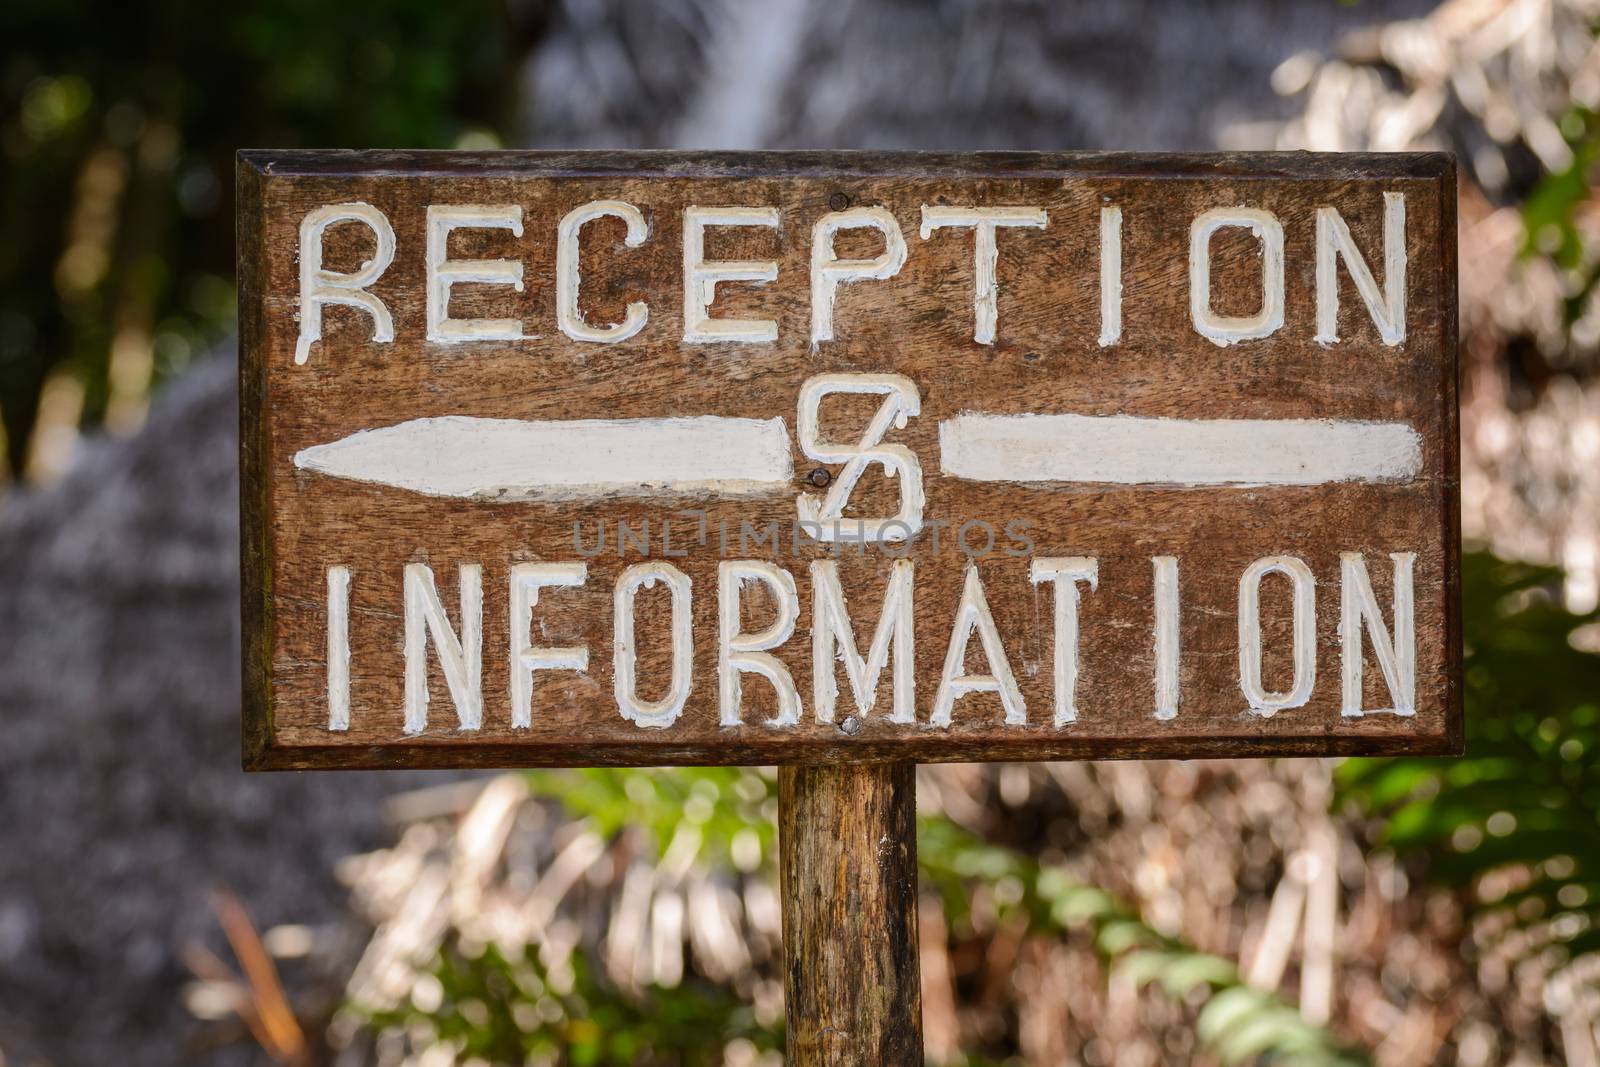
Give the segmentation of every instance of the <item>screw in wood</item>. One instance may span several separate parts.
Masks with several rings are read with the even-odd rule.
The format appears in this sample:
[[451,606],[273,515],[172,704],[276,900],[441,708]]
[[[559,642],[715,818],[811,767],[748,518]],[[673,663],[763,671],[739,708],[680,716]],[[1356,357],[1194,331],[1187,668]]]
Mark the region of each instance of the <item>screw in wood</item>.
[[808,476],[808,481],[814,486],[819,488],[826,487],[831,481],[831,473],[824,468],[819,467],[810,472]]

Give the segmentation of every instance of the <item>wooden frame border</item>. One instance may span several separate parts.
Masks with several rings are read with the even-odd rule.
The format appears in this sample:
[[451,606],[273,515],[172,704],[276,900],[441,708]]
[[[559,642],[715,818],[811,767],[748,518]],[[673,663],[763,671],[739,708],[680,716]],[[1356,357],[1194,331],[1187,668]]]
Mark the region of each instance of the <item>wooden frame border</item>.
[[[265,225],[265,183],[275,177],[363,175],[645,177],[928,177],[981,174],[994,177],[1099,177],[1358,180],[1377,178],[1425,179],[1438,182],[1443,227],[1438,282],[1444,339],[1439,386],[1448,429],[1441,509],[1447,571],[1445,734],[1401,738],[1320,734],[1273,738],[1266,754],[1249,739],[1175,733],[1128,739],[1025,738],[981,744],[954,742],[940,734],[890,743],[850,742],[807,746],[803,762],[816,764],[914,759],[929,762],[1159,758],[1233,758],[1257,756],[1458,755],[1463,751],[1458,311],[1456,159],[1448,153],[1236,153],[763,151],[755,152],[602,151],[448,151],[240,150],[236,168],[240,362],[241,580],[243,717],[242,762],[245,769],[515,767],[607,765],[692,765],[704,762],[702,746],[649,740],[598,750],[580,743],[475,745],[409,740],[378,746],[280,746],[274,743],[271,662],[275,623],[270,524],[272,490],[265,472],[270,442],[265,412],[269,403],[263,347],[265,300],[260,274]],[[794,761],[797,752],[790,742],[745,742],[728,748],[720,763],[753,765]]]

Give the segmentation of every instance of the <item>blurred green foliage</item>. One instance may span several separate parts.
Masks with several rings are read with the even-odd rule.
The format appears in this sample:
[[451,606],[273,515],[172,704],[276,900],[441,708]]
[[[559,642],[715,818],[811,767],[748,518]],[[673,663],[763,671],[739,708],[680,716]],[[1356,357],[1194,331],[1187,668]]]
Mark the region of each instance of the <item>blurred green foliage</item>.
[[597,834],[609,840],[629,827],[641,827],[649,833],[659,856],[685,833],[693,834],[692,844],[702,864],[752,871],[762,866],[775,870],[777,791],[774,772],[742,767],[696,767],[672,770],[594,768],[529,772],[534,794],[559,801],[568,816],[585,821]]
[[148,389],[233,329],[233,153],[243,147],[439,147],[494,144],[512,122],[521,60],[544,20],[543,3],[472,0],[442,4],[410,0],[257,0],[220,4],[165,0],[136,4],[91,4],[76,0],[11,0],[0,6],[0,195],[6,238],[0,245],[0,423],[11,469],[25,469],[42,387],[53,370],[81,386],[74,416],[86,425],[140,410]]
[[1561,129],[1573,151],[1573,161],[1563,172],[1545,175],[1522,206],[1525,225],[1525,251],[1548,254],[1566,269],[1576,269],[1582,264],[1582,241],[1576,226],[1575,211],[1589,196],[1588,174],[1600,153],[1600,116],[1585,108],[1573,108],[1562,120]]
[[[466,950],[453,942],[431,967],[437,1005],[418,997],[394,1010],[364,1013],[372,1028],[423,1028],[431,1040],[454,1045],[460,1059],[476,1056],[494,1064],[546,1063],[584,1067],[601,1064],[640,1067],[709,1067],[720,1063],[730,1042],[744,1041],[756,1052],[782,1048],[782,1019],[761,1023],[750,1005],[728,988],[691,973],[672,989],[654,985],[636,993],[616,988],[581,950],[562,960],[543,961],[530,952],[509,960],[495,945]],[[776,871],[776,780],[771,769],[710,767],[673,769],[578,769],[528,772],[532,794],[559,803],[565,815],[610,842],[625,832],[641,830],[657,861],[671,849],[708,868],[735,869],[772,879]]]
[[1353,759],[1338,768],[1340,795],[1380,818],[1377,844],[1426,861],[1429,880],[1463,889],[1463,898],[1475,914],[1504,913],[1526,936],[1524,955],[1553,951],[1564,959],[1600,949],[1600,656],[1583,648],[1600,626],[1600,611],[1574,615],[1560,603],[1560,571],[1471,553],[1463,565],[1466,752],[1462,759]]
[[1600,113],[1584,106],[1572,106],[1560,117],[1559,128],[1573,155],[1570,163],[1563,171],[1544,174],[1521,207],[1524,226],[1524,255],[1546,255],[1568,274],[1570,284],[1563,300],[1563,321],[1568,328],[1579,319],[1600,281],[1600,262],[1587,252],[1579,224],[1579,214],[1588,207],[1591,197],[1591,174],[1600,158]]
[[510,961],[492,945],[468,956],[453,945],[440,955],[431,972],[439,1000],[425,1011],[414,1003],[367,1016],[372,1027],[426,1027],[434,1038],[458,1049],[456,1063],[473,1058],[499,1065],[536,1063],[576,1067],[619,1065],[642,1067],[715,1067],[723,1062],[724,1049],[733,1040],[747,1041],[756,1051],[782,1048],[782,1025],[764,1026],[756,1023],[752,1009],[728,989],[694,978],[670,989],[654,986],[637,996],[625,994],[594,975],[591,963],[580,952],[562,962],[557,976],[532,953]]
[[949,922],[960,921],[977,882],[995,886],[1002,911],[1015,910],[1025,915],[1031,933],[1060,936],[1074,930],[1087,930],[1098,953],[1111,965],[1113,974],[1140,987],[1152,986],[1177,1002],[1200,1003],[1195,1032],[1205,1052],[1226,1067],[1264,1060],[1304,1067],[1357,1067],[1370,1061],[1339,1043],[1329,1032],[1306,1021],[1295,1008],[1275,996],[1246,986],[1233,961],[1198,950],[1178,939],[1161,934],[1145,923],[1136,911],[1101,888],[1081,882],[1059,868],[1044,867],[1021,852],[986,844],[944,817],[922,819],[918,830],[919,861],[924,881],[937,889]]

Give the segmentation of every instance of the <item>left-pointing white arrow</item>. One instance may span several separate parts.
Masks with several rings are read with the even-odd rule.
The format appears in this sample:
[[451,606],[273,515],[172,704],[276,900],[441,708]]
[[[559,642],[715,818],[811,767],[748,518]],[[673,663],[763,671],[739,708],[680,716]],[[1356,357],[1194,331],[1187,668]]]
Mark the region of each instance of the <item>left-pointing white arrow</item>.
[[358,432],[340,440],[307,448],[294,455],[296,467],[335,477],[391,486],[433,496],[481,500],[523,501],[668,494],[762,495],[790,489],[794,471],[788,432],[782,418],[754,419],[710,416],[646,419],[533,421],[447,416],[412,420],[391,426]]

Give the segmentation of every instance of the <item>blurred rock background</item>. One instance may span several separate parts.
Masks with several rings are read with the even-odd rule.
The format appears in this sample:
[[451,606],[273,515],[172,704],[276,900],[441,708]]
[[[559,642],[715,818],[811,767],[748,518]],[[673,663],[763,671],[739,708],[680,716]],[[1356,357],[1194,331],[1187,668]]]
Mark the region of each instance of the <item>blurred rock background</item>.
[[921,774],[924,1006],[930,1063],[1175,1063],[1594,1064],[1600,844],[1595,601],[1600,594],[1600,334],[1591,174],[1600,145],[1600,7],[1588,0],[1069,4],[888,0],[474,0],[460,4],[259,2],[213,8],[170,0],[123,8],[18,0],[0,12],[0,407],[8,485],[0,504],[0,1063],[13,1064],[600,1062],[746,1064],[772,1059],[781,1030],[770,776],[755,771],[581,772],[483,778],[414,774],[244,776],[237,770],[237,486],[232,330],[231,153],[244,146],[1450,149],[1460,156],[1466,532],[1518,566],[1475,555],[1468,573],[1470,759],[1449,765],[1412,761],[1061,765],[929,768]]

